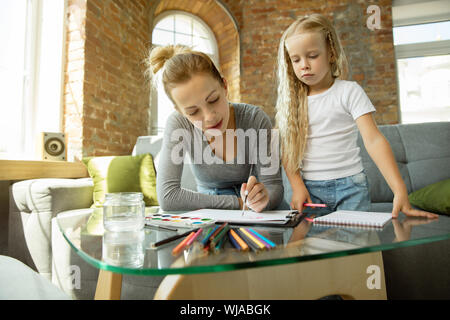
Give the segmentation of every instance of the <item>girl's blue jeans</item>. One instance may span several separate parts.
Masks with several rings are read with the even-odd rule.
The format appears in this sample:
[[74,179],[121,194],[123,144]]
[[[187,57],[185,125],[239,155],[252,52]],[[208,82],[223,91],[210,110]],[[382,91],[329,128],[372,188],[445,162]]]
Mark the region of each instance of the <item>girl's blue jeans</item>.
[[370,211],[370,196],[367,177],[363,170],[361,173],[342,178],[329,180],[303,180],[311,197],[312,203],[323,203],[327,205],[327,208],[305,208],[303,212],[313,213],[317,216],[323,215],[338,210]]

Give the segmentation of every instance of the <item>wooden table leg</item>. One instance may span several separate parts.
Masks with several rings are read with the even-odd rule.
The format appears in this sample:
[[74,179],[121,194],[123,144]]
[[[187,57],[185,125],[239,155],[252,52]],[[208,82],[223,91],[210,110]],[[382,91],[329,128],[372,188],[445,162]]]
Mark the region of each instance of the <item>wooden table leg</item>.
[[97,284],[95,296],[94,300],[120,300],[121,296],[122,280],[122,274],[112,272],[100,269]]

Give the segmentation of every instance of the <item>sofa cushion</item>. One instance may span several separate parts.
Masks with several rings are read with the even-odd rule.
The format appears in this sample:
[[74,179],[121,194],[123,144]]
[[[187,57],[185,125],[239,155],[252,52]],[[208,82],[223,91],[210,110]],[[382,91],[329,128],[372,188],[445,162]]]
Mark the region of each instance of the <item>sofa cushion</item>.
[[407,189],[410,192],[418,190],[426,186],[442,180],[450,178],[450,150],[449,146],[450,136],[450,127],[449,122],[440,122],[436,123],[425,123],[410,125],[402,125],[398,126],[400,135],[404,146],[411,183],[411,190]]
[[[392,202],[393,198],[393,194],[384,178],[373,161],[370,157],[364,145],[360,134],[359,133],[357,142],[360,149],[360,154],[365,172],[368,178],[371,200],[373,203],[380,203]],[[407,156],[403,146],[403,142],[398,129],[398,126],[388,125],[383,125],[378,128],[388,141],[394,154],[399,170],[406,185],[408,191],[411,191],[411,184],[407,164]]]
[[409,197],[411,204],[424,210],[433,212],[438,213],[446,214],[450,214],[450,178],[442,181],[435,183],[420,189],[410,194]]
[[[132,155],[139,155],[145,153],[149,153],[153,156],[155,168],[159,168],[159,159],[160,151],[162,146],[163,138],[162,136],[140,136],[137,140]],[[188,155],[186,155],[186,161],[184,162],[182,175],[181,180],[181,187],[190,190],[195,191],[197,190],[196,183],[196,179],[192,172],[191,167],[189,163],[190,160]]]
[[151,154],[144,154],[135,156],[111,156],[86,158],[82,160],[87,166],[89,174],[93,178],[94,186],[93,200],[95,206],[99,206],[104,203],[106,193],[121,192],[142,192],[144,196],[144,201],[147,206],[158,205],[156,194],[156,175]]

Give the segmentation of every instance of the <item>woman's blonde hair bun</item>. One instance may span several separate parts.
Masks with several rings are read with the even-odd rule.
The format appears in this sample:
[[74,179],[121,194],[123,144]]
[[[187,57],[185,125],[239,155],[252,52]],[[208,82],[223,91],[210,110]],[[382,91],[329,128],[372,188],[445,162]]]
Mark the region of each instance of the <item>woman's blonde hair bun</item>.
[[165,63],[174,56],[178,54],[191,52],[190,48],[186,46],[182,45],[169,45],[162,47],[156,47],[152,49],[149,57],[149,66],[153,74],[155,74],[164,67]]

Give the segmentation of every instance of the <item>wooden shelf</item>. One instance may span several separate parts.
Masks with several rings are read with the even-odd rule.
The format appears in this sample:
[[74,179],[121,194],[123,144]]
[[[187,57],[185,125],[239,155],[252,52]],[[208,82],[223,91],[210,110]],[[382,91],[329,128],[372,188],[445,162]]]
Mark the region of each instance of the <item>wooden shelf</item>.
[[14,160],[0,160],[0,180],[22,180],[40,178],[80,178],[89,176],[85,165],[81,162],[50,161],[36,161]]

